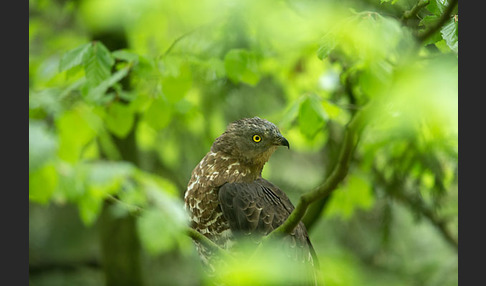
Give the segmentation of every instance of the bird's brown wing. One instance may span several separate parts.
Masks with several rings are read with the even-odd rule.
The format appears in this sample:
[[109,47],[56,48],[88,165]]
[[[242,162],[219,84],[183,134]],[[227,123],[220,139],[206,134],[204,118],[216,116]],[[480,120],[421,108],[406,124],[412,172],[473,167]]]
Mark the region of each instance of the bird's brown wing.
[[[260,178],[250,183],[227,183],[222,186],[219,191],[219,200],[224,216],[228,221],[231,229],[234,234],[252,235],[261,236],[268,234],[282,224],[294,209],[294,207],[285,193],[271,183],[264,179]],[[313,265],[316,261],[315,253],[311,244],[306,230],[304,225],[301,221],[287,238],[290,242],[290,246],[296,251],[297,256],[303,260],[314,260]]]

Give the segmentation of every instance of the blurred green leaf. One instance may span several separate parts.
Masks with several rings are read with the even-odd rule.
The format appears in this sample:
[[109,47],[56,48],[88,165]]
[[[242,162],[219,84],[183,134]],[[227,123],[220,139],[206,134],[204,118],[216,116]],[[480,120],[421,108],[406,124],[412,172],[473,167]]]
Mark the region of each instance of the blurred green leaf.
[[451,19],[442,27],[441,32],[441,34],[444,40],[445,40],[447,44],[450,48],[452,50],[457,54],[458,52],[458,23],[456,22],[452,19]]
[[40,168],[37,168],[34,172],[29,172],[29,200],[31,200],[39,203],[46,204],[52,196],[57,186],[58,182],[58,176],[56,168],[53,164],[47,164]]
[[326,114],[328,115],[329,119],[333,119],[334,120],[338,118],[338,117],[341,113],[341,108],[338,106],[334,104],[329,101],[325,100],[323,100],[322,103],[322,107],[323,107]]
[[170,107],[168,102],[160,98],[153,100],[150,106],[144,114],[144,118],[149,125],[153,128],[157,130],[165,128],[169,123],[171,119],[172,115],[172,111]]
[[29,172],[33,171],[41,167],[54,157],[56,153],[57,149],[57,142],[56,138],[54,134],[48,131],[47,126],[42,122],[33,121],[29,121]]
[[61,58],[59,65],[59,71],[62,72],[70,69],[76,66],[83,64],[85,57],[90,53],[92,48],[92,44],[91,43],[87,43],[65,53]]
[[87,117],[90,116],[86,110],[82,108],[67,111],[56,120],[56,125],[59,136],[59,145],[58,154],[61,159],[73,163],[77,162],[80,158],[83,147],[87,145],[95,136],[97,132],[88,121]]
[[305,98],[302,102],[300,106],[299,115],[298,120],[301,133],[310,139],[314,138],[317,133],[323,128],[328,117],[321,104],[318,98],[314,95],[310,95]]
[[340,56],[345,56],[349,61],[357,63],[352,68],[364,68],[369,64],[391,59],[396,52],[401,48],[412,46],[413,39],[406,30],[402,28],[399,22],[395,19],[390,17],[386,17],[374,12],[365,11],[347,18],[338,24],[324,37],[324,41],[318,54],[322,59],[333,48],[339,51]]
[[110,106],[107,111],[107,116],[105,120],[107,129],[118,137],[123,138],[128,135],[131,130],[133,126],[134,120],[134,114],[129,105],[118,102],[113,102]]
[[250,239],[241,239],[236,247],[235,255],[235,259],[230,261],[224,260],[216,264],[215,275],[204,285],[211,285],[216,282],[216,284],[247,285],[313,285],[314,274],[313,273],[313,267],[295,259],[294,257],[289,257],[289,246],[280,240],[268,241],[263,245],[259,245]]
[[183,98],[190,89],[192,85],[192,75],[190,67],[188,63],[181,63],[177,68],[176,66],[176,71],[162,77],[162,90],[164,94],[170,102],[176,102]]
[[260,79],[260,75],[259,75],[257,58],[255,53],[246,50],[238,49],[233,49],[226,54],[224,60],[224,64],[227,76],[235,83],[243,82],[252,85],[256,85]]
[[98,161],[85,162],[78,164],[72,169],[65,165],[64,177],[61,181],[61,191],[63,196],[70,201],[78,205],[80,217],[85,225],[92,225],[100,214],[103,201],[109,196],[120,192],[127,183],[133,176],[135,169],[133,165],[129,163],[121,161],[115,162],[98,160]]
[[292,102],[289,107],[285,110],[283,116],[282,114],[281,120],[278,125],[282,127],[283,128],[289,128],[298,116],[299,115],[300,107],[303,99],[302,97]]
[[79,210],[80,217],[82,221],[86,226],[90,226],[93,224],[100,214],[103,202],[103,199],[97,196],[93,196],[88,193],[79,199],[77,203]]
[[107,130],[103,129],[99,131],[98,138],[97,138],[102,151],[104,155],[108,158],[112,160],[121,160],[122,156],[120,152],[115,144],[111,135]]
[[99,103],[102,103],[103,97],[108,89],[111,87],[127,75],[130,69],[130,65],[126,67],[121,69],[116,72],[112,75],[105,79],[96,86],[92,88],[89,89],[87,96],[86,96],[88,100]]
[[113,189],[113,185],[119,185],[123,181],[128,179],[133,173],[135,169],[133,165],[127,162],[120,161],[116,162],[104,161],[99,161],[95,162],[91,162],[85,165],[87,169],[88,173],[87,178],[91,186],[95,185],[104,187],[107,189]]
[[370,182],[364,178],[358,175],[350,174],[343,185],[336,190],[333,195],[326,212],[327,215],[336,215],[348,219],[351,217],[356,209],[368,209],[374,204],[374,196]]
[[370,97],[374,97],[382,90],[389,86],[392,78],[393,66],[389,62],[385,61],[378,61],[370,63],[364,70],[360,71],[358,81],[360,87],[363,93]]
[[330,36],[325,36],[317,52],[317,55],[319,59],[323,60],[327,57],[329,56],[329,55],[336,46],[337,45],[334,39]]
[[168,251],[178,244],[178,241],[183,234],[180,230],[180,227],[171,220],[169,215],[157,209],[151,208],[144,212],[138,223],[138,228],[142,244],[149,253],[154,255]]
[[147,251],[152,254],[157,254],[168,251],[178,245],[189,243],[185,231],[186,223],[188,219],[187,214],[184,210],[182,202],[177,199],[177,190],[172,183],[164,179],[142,172],[138,172],[137,179],[141,184],[142,188],[146,194],[148,200],[152,203],[153,207],[145,210],[139,221],[138,228],[142,244]]
[[91,86],[97,86],[104,81],[110,77],[111,73],[111,68],[115,62],[109,50],[100,42],[93,42],[90,50],[89,48],[84,58],[83,63],[87,80]]
[[123,49],[119,50],[112,52],[112,56],[116,59],[123,60],[128,62],[132,62],[136,63],[140,60],[139,59],[140,56],[136,53],[126,49]]
[[86,191],[87,180],[86,179],[86,173],[79,170],[83,168],[81,164],[72,165],[68,163],[64,162],[60,162],[57,170],[59,174],[59,185],[58,192],[56,192],[56,198],[61,201],[67,201],[77,203],[79,199],[83,196]]

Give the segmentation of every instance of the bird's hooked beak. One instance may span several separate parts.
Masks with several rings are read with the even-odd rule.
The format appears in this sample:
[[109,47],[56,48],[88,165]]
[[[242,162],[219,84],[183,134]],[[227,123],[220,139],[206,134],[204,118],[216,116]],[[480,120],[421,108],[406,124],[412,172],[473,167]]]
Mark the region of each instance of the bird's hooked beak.
[[276,140],[276,144],[281,146],[285,146],[288,147],[289,150],[290,148],[288,140],[281,135],[278,135],[277,139]]

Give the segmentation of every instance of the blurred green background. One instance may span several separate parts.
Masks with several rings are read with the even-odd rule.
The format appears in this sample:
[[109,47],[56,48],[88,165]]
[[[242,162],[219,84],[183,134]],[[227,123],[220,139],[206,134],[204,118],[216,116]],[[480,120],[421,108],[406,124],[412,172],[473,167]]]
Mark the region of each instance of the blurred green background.
[[[211,285],[212,278],[205,275],[191,239],[184,233],[186,220],[182,200],[191,172],[229,122],[245,117],[259,116],[275,123],[290,143],[291,150],[278,149],[264,168],[263,176],[283,189],[296,205],[300,195],[322,184],[335,165],[347,123],[366,106],[374,106],[353,155],[348,175],[331,196],[314,203],[303,218],[319,258],[325,285],[457,285],[458,169],[458,32],[457,1],[435,0],[244,1],[82,0],[29,0],[29,285]],[[263,259],[259,265],[237,264],[237,272],[220,273],[221,279],[234,279],[251,286],[258,276],[274,274],[254,270],[286,268]]]

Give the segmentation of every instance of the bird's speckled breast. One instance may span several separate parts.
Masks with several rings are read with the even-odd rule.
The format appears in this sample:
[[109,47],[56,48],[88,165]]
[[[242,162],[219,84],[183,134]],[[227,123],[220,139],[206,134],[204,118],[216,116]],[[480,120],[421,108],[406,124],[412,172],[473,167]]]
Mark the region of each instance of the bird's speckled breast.
[[229,243],[229,239],[232,235],[227,221],[224,217],[218,199],[218,192],[220,187],[226,183],[252,181],[256,179],[251,169],[242,165],[234,159],[231,159],[223,153],[217,152],[209,152],[194,169],[185,194],[185,207],[189,214],[191,222],[191,226],[196,230],[224,248],[230,247]]

